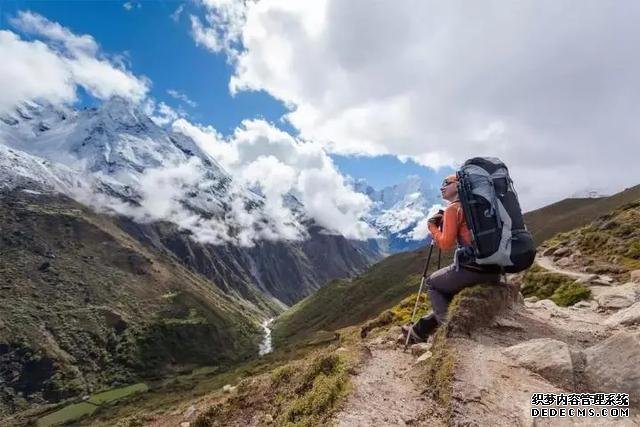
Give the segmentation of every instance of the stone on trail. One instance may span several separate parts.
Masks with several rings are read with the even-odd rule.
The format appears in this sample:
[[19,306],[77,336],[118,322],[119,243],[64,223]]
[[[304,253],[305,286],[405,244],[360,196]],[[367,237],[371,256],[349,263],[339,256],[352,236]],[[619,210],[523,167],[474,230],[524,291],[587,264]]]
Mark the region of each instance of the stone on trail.
[[594,285],[609,286],[614,285],[615,281],[612,277],[605,275],[599,275],[595,277],[597,278],[592,279],[590,283]]
[[531,297],[526,297],[524,300],[525,303],[535,303],[540,300],[539,299],[537,296],[529,296]]
[[591,390],[604,390],[612,392],[628,393],[633,404],[640,404],[640,368],[640,332],[630,332],[622,331],[583,352],[586,358],[585,377]]
[[633,325],[640,324],[640,302],[637,302],[629,307],[619,311],[609,317],[604,323],[609,326],[629,326]]
[[554,253],[558,248],[554,246],[552,247],[550,247],[544,250],[542,253],[543,256],[550,256],[554,254]]
[[431,346],[431,344],[427,343],[418,343],[410,346],[411,354],[415,356],[419,356],[430,350]]
[[574,304],[573,307],[578,308],[589,308],[591,307],[591,303],[589,301],[585,301],[583,300]]
[[638,283],[640,283],[640,270],[634,270],[630,272],[630,278],[631,282]]
[[517,364],[539,374],[548,380],[557,382],[563,385],[572,386],[574,382],[573,373],[573,366],[569,346],[565,343],[558,340],[547,338],[540,338],[527,341],[504,349],[503,353],[514,360]]
[[419,364],[425,361],[426,361],[432,357],[432,352],[430,351],[426,351],[426,352],[419,356],[414,363],[415,364]]
[[571,249],[567,247],[563,247],[555,250],[553,253],[554,258],[560,258],[568,255],[571,253]]
[[630,306],[640,300],[640,285],[635,283],[630,282],[625,284],[611,287],[600,293],[596,296],[596,300],[600,308],[607,310],[625,308]]
[[597,279],[598,279],[599,276],[595,274],[590,274],[592,275],[587,275],[576,280],[578,283],[586,285],[592,284],[593,281]]
[[234,386],[229,385],[231,384],[227,384],[223,386],[223,392],[226,393],[231,393],[236,390],[236,387]]

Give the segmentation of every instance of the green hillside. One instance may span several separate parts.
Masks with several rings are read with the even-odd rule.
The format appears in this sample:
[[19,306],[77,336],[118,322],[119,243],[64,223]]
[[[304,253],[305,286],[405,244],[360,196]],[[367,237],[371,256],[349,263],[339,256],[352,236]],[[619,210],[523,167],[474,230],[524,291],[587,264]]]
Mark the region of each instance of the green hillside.
[[608,197],[579,199],[566,199],[536,210],[528,212],[524,215],[525,221],[537,244],[541,243],[558,233],[570,230],[582,226],[611,211],[627,203],[640,199],[640,184]]
[[[353,278],[333,281],[323,287],[319,291],[290,308],[274,321],[273,336],[275,344],[292,342],[317,330],[333,330],[362,322],[396,304],[418,289],[428,252],[427,247],[416,251],[395,254],[374,265],[364,274]],[[437,250],[434,250],[429,271],[434,271],[437,266]],[[442,266],[451,262],[451,253],[443,253]]]
[[0,365],[0,417],[38,405],[59,401],[201,365],[219,365],[245,359],[256,354],[261,331],[258,320],[266,315],[247,303],[223,293],[212,283],[168,258],[145,248],[116,226],[113,218],[95,213],[66,197],[16,191],[1,194],[0,217]]

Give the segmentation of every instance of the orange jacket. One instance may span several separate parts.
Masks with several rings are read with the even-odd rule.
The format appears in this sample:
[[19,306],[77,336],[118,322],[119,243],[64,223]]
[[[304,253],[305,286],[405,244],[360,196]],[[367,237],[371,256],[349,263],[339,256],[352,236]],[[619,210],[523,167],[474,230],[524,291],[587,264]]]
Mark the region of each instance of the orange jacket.
[[433,238],[436,245],[442,250],[448,250],[453,248],[457,242],[465,246],[471,245],[472,241],[471,234],[464,217],[464,213],[461,205],[459,201],[454,201],[445,209],[442,224],[442,230],[432,223],[428,223],[428,228]]

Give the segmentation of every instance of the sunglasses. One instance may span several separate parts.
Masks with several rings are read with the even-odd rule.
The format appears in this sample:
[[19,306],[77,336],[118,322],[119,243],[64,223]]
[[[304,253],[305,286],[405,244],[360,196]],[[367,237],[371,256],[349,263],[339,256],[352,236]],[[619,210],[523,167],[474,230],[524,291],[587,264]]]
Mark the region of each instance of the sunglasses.
[[456,182],[457,181],[446,181],[446,180],[442,182],[442,187],[445,187]]

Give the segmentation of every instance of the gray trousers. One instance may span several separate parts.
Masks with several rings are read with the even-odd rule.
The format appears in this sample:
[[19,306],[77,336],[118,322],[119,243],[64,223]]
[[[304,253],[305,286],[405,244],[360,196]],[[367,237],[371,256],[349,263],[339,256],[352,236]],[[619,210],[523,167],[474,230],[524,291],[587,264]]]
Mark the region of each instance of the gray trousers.
[[428,292],[435,317],[440,324],[446,321],[447,316],[448,306],[455,295],[464,288],[484,283],[491,284],[497,284],[499,281],[499,274],[469,270],[462,267],[458,269],[452,264],[433,273],[428,277],[426,281],[428,288]]

